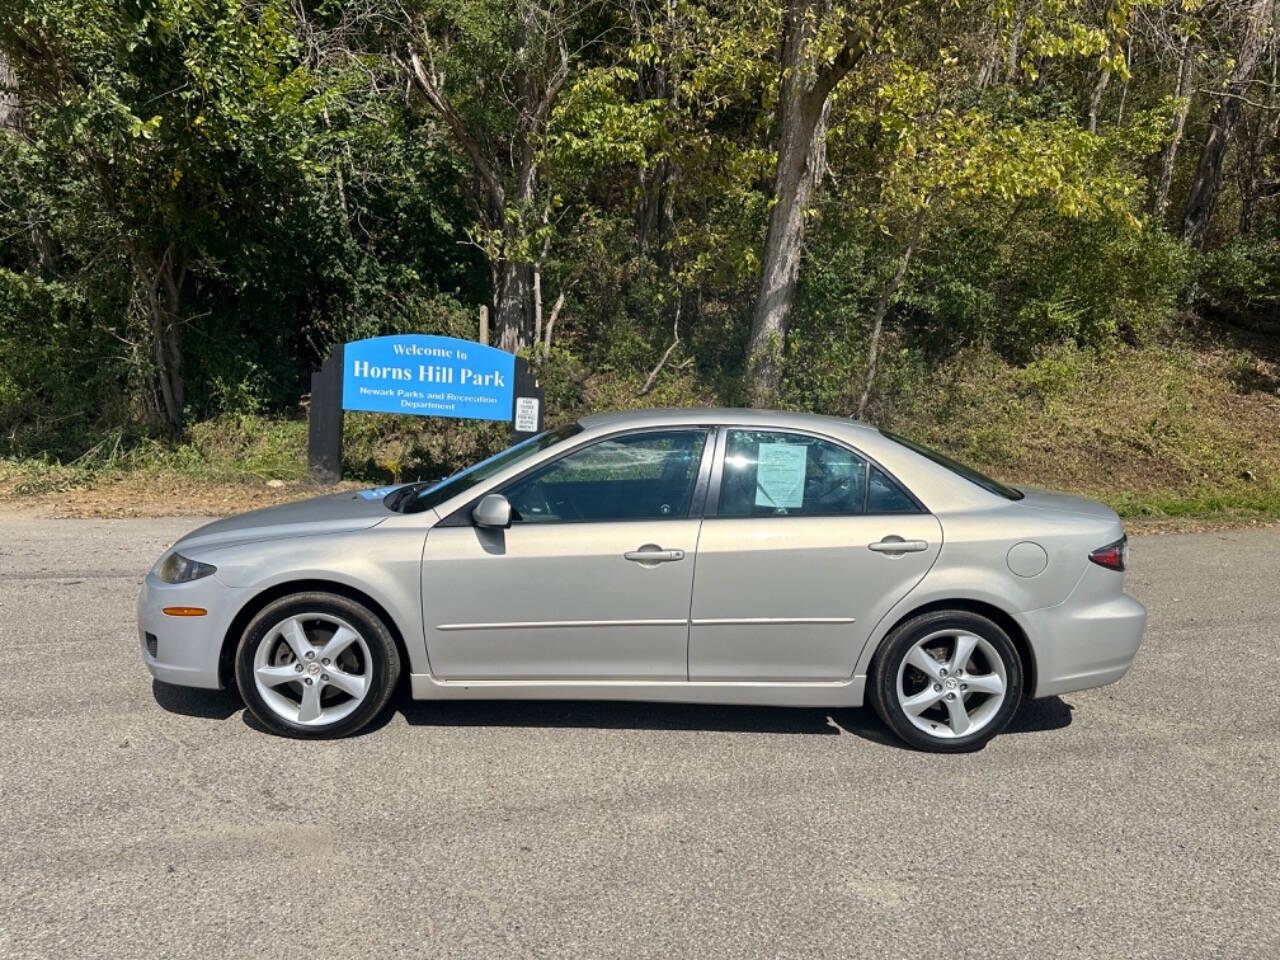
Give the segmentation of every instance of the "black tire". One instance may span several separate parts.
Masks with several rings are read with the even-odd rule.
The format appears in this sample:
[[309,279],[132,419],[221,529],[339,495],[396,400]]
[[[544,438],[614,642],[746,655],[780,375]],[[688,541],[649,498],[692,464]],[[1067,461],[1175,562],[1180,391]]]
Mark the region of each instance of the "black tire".
[[[977,750],[1007,727],[1022,702],[1024,669],[1016,647],[1002,628],[986,617],[964,610],[943,610],[920,615],[900,624],[883,641],[871,664],[868,696],[877,714],[898,737],[915,748],[932,752],[955,753]],[[917,727],[899,701],[898,688],[899,672],[905,658],[922,639],[948,631],[969,634],[984,640],[1000,659],[1005,676],[1004,700],[975,733],[959,736],[935,736]],[[927,724],[930,717],[944,715],[946,704],[942,703],[921,715]],[[951,727],[940,722],[931,725],[950,734]],[[978,695],[978,705],[987,701],[986,696]],[[975,695],[959,693],[973,702]],[[985,660],[988,655],[980,650],[978,656]],[[918,673],[917,681],[925,675]]]
[[[235,673],[238,690],[252,715],[270,731],[281,736],[310,739],[338,738],[354,734],[378,718],[387,707],[399,681],[401,670],[401,657],[388,627],[379,617],[362,604],[343,596],[324,592],[304,592],[286,596],[271,602],[250,621],[239,642],[235,658]],[[259,646],[269,639],[278,645],[273,627],[294,616],[307,623],[308,616],[335,618],[350,626],[365,643],[360,651],[361,665],[368,686],[363,698],[350,713],[333,722],[304,725],[284,717],[263,698],[254,680],[255,660]],[[364,649],[368,651],[367,662],[363,662]],[[332,695],[341,702],[342,693]]]

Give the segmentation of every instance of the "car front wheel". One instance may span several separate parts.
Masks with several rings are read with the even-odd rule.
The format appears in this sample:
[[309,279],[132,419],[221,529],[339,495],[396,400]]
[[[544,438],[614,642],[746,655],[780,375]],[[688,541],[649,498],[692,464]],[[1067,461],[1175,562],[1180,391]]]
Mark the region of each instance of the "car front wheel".
[[877,654],[871,677],[870,699],[879,716],[901,738],[916,748],[938,752],[958,752],[978,749],[1007,726],[1022,701],[1023,669],[1017,650],[1005,631],[988,618],[966,611],[938,611],[916,617],[896,627],[885,640]]
[[304,738],[330,738],[353,734],[374,720],[388,704],[401,670],[400,655],[385,623],[364,605],[334,593],[308,592],[283,597],[267,605],[247,626],[238,646],[235,663],[238,688],[249,710],[266,728],[280,735]]

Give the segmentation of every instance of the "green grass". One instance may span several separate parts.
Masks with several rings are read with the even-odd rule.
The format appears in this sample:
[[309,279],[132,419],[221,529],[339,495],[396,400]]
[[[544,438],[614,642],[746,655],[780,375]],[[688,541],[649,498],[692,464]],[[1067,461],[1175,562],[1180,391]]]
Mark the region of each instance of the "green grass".
[[76,459],[65,463],[37,458],[0,460],[0,474],[8,479],[19,496],[58,493],[125,476],[140,478],[177,475],[211,483],[262,482],[273,479],[296,481],[305,477],[307,430],[305,421],[270,418],[256,415],[236,415],[191,425],[187,439],[178,443],[165,442],[149,436],[131,436],[127,430],[115,429]]
[[886,410],[885,420],[897,430],[945,450],[1002,479],[1081,492],[1112,504],[1123,516],[1184,517],[1230,514],[1268,518],[1280,515],[1280,402],[1267,361],[1240,350],[1198,351],[1183,343],[1121,350],[1105,355],[1063,348],[1023,368],[1011,366],[977,351],[933,372],[931,387],[913,395],[910,403]]
[[1252,520],[1265,521],[1280,519],[1280,492],[1271,491],[1260,494],[1228,490],[1219,492],[1207,492],[1194,496],[1182,497],[1154,492],[1143,494],[1123,494],[1102,497],[1125,519],[1141,518],[1207,519],[1228,517],[1244,521]]

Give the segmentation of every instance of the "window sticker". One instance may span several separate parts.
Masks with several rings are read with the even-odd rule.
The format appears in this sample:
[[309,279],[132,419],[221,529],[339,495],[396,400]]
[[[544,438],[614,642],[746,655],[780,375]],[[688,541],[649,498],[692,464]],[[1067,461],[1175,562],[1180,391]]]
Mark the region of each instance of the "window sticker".
[[807,445],[783,443],[761,443],[758,445],[755,505],[778,508],[795,508],[802,507],[807,465]]

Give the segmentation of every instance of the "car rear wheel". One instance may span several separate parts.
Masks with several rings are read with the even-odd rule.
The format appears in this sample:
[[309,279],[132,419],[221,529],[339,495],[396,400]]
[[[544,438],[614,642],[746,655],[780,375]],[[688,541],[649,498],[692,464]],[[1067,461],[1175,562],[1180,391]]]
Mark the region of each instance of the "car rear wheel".
[[310,591],[287,596],[270,603],[252,619],[241,638],[236,655],[236,684],[249,710],[266,728],[280,735],[304,738],[329,738],[349,735],[365,727],[385,709],[400,675],[400,655],[385,623],[365,606],[340,595]]
[[957,610],[933,612],[916,617],[895,628],[882,644],[873,665],[869,698],[878,714],[898,736],[916,748],[938,752],[958,752],[978,749],[1008,725],[1022,699],[1023,668],[1015,645],[996,623],[975,613]]

